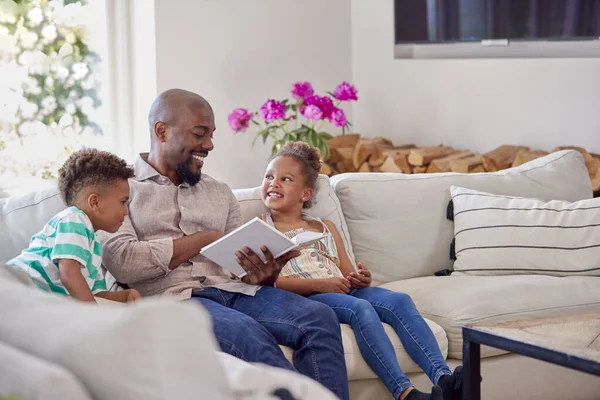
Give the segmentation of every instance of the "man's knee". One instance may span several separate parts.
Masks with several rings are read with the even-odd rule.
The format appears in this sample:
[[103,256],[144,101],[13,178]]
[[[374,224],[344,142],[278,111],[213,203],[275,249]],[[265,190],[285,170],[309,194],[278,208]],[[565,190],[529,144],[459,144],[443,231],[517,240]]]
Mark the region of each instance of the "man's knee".
[[315,325],[328,328],[339,329],[339,322],[337,317],[334,311],[328,306],[322,303],[314,301],[310,301],[310,303],[306,306],[303,305],[304,314],[308,317],[307,319]]

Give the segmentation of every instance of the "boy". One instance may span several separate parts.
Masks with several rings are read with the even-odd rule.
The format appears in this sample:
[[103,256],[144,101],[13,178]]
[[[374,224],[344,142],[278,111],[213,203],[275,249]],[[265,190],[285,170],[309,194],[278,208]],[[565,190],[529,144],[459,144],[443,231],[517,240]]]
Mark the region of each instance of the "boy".
[[40,232],[32,237],[29,247],[18,256],[6,263],[25,271],[40,289],[72,297],[80,301],[95,302],[94,296],[120,302],[129,302],[141,298],[140,294],[133,289],[117,292],[108,292],[101,267],[102,259],[102,248],[96,237],[96,231],[101,230],[113,233],[119,229],[128,211],[129,188],[128,179],[134,176],[133,168],[127,166],[126,162],[111,153],[94,149],[85,149],[72,154],[59,171],[59,189],[61,197],[68,207],[53,217]]

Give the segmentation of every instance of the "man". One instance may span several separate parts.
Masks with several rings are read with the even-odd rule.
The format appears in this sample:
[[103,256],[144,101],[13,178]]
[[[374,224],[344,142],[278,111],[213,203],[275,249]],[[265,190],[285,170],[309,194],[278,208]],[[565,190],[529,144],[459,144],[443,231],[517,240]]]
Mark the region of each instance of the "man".
[[150,153],[140,154],[135,165],[135,177],[130,182],[129,214],[118,233],[101,237],[104,250],[104,264],[118,281],[138,290],[143,296],[169,294],[189,298],[202,304],[212,315],[215,335],[223,351],[250,362],[260,362],[287,369],[296,370],[285,358],[277,343],[289,346],[295,350],[293,360],[298,371],[320,382],[342,399],[348,399],[348,384],[339,325],[331,308],[297,295],[272,287],[281,269],[290,258],[300,255],[296,250],[277,259],[264,247],[265,264],[249,248],[236,252],[247,274],[241,280],[199,254],[200,249],[242,225],[239,205],[230,188],[201,172],[205,159],[213,148],[214,114],[208,102],[197,94],[174,88],[160,94],[152,104],[149,114],[151,141]]

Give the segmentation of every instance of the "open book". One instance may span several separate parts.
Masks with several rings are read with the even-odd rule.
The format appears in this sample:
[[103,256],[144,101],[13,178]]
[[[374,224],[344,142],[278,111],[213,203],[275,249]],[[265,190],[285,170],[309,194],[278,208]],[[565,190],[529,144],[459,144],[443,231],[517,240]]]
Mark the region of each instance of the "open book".
[[264,263],[265,259],[260,247],[264,245],[269,249],[275,258],[277,258],[286,253],[293,250],[298,250],[311,245],[325,237],[327,234],[323,232],[316,232],[306,231],[299,234],[292,239],[287,238],[285,235],[259,218],[255,218],[218,240],[203,248],[199,253],[202,255],[241,278],[247,273],[237,262],[235,252],[245,247],[252,249],[261,259]]

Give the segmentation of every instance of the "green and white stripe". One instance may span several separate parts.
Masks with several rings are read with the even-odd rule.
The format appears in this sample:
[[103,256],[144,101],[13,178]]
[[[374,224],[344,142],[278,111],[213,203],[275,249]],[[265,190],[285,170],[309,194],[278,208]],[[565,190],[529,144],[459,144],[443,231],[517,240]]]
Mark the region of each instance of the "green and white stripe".
[[102,248],[96,237],[91,221],[83,211],[75,207],[69,207],[52,218],[41,231],[32,237],[29,248],[7,263],[25,271],[42,290],[68,295],[68,292],[60,280],[58,265],[58,259],[71,259],[81,263],[81,271],[92,293],[106,290],[106,283],[101,269],[102,255]]

